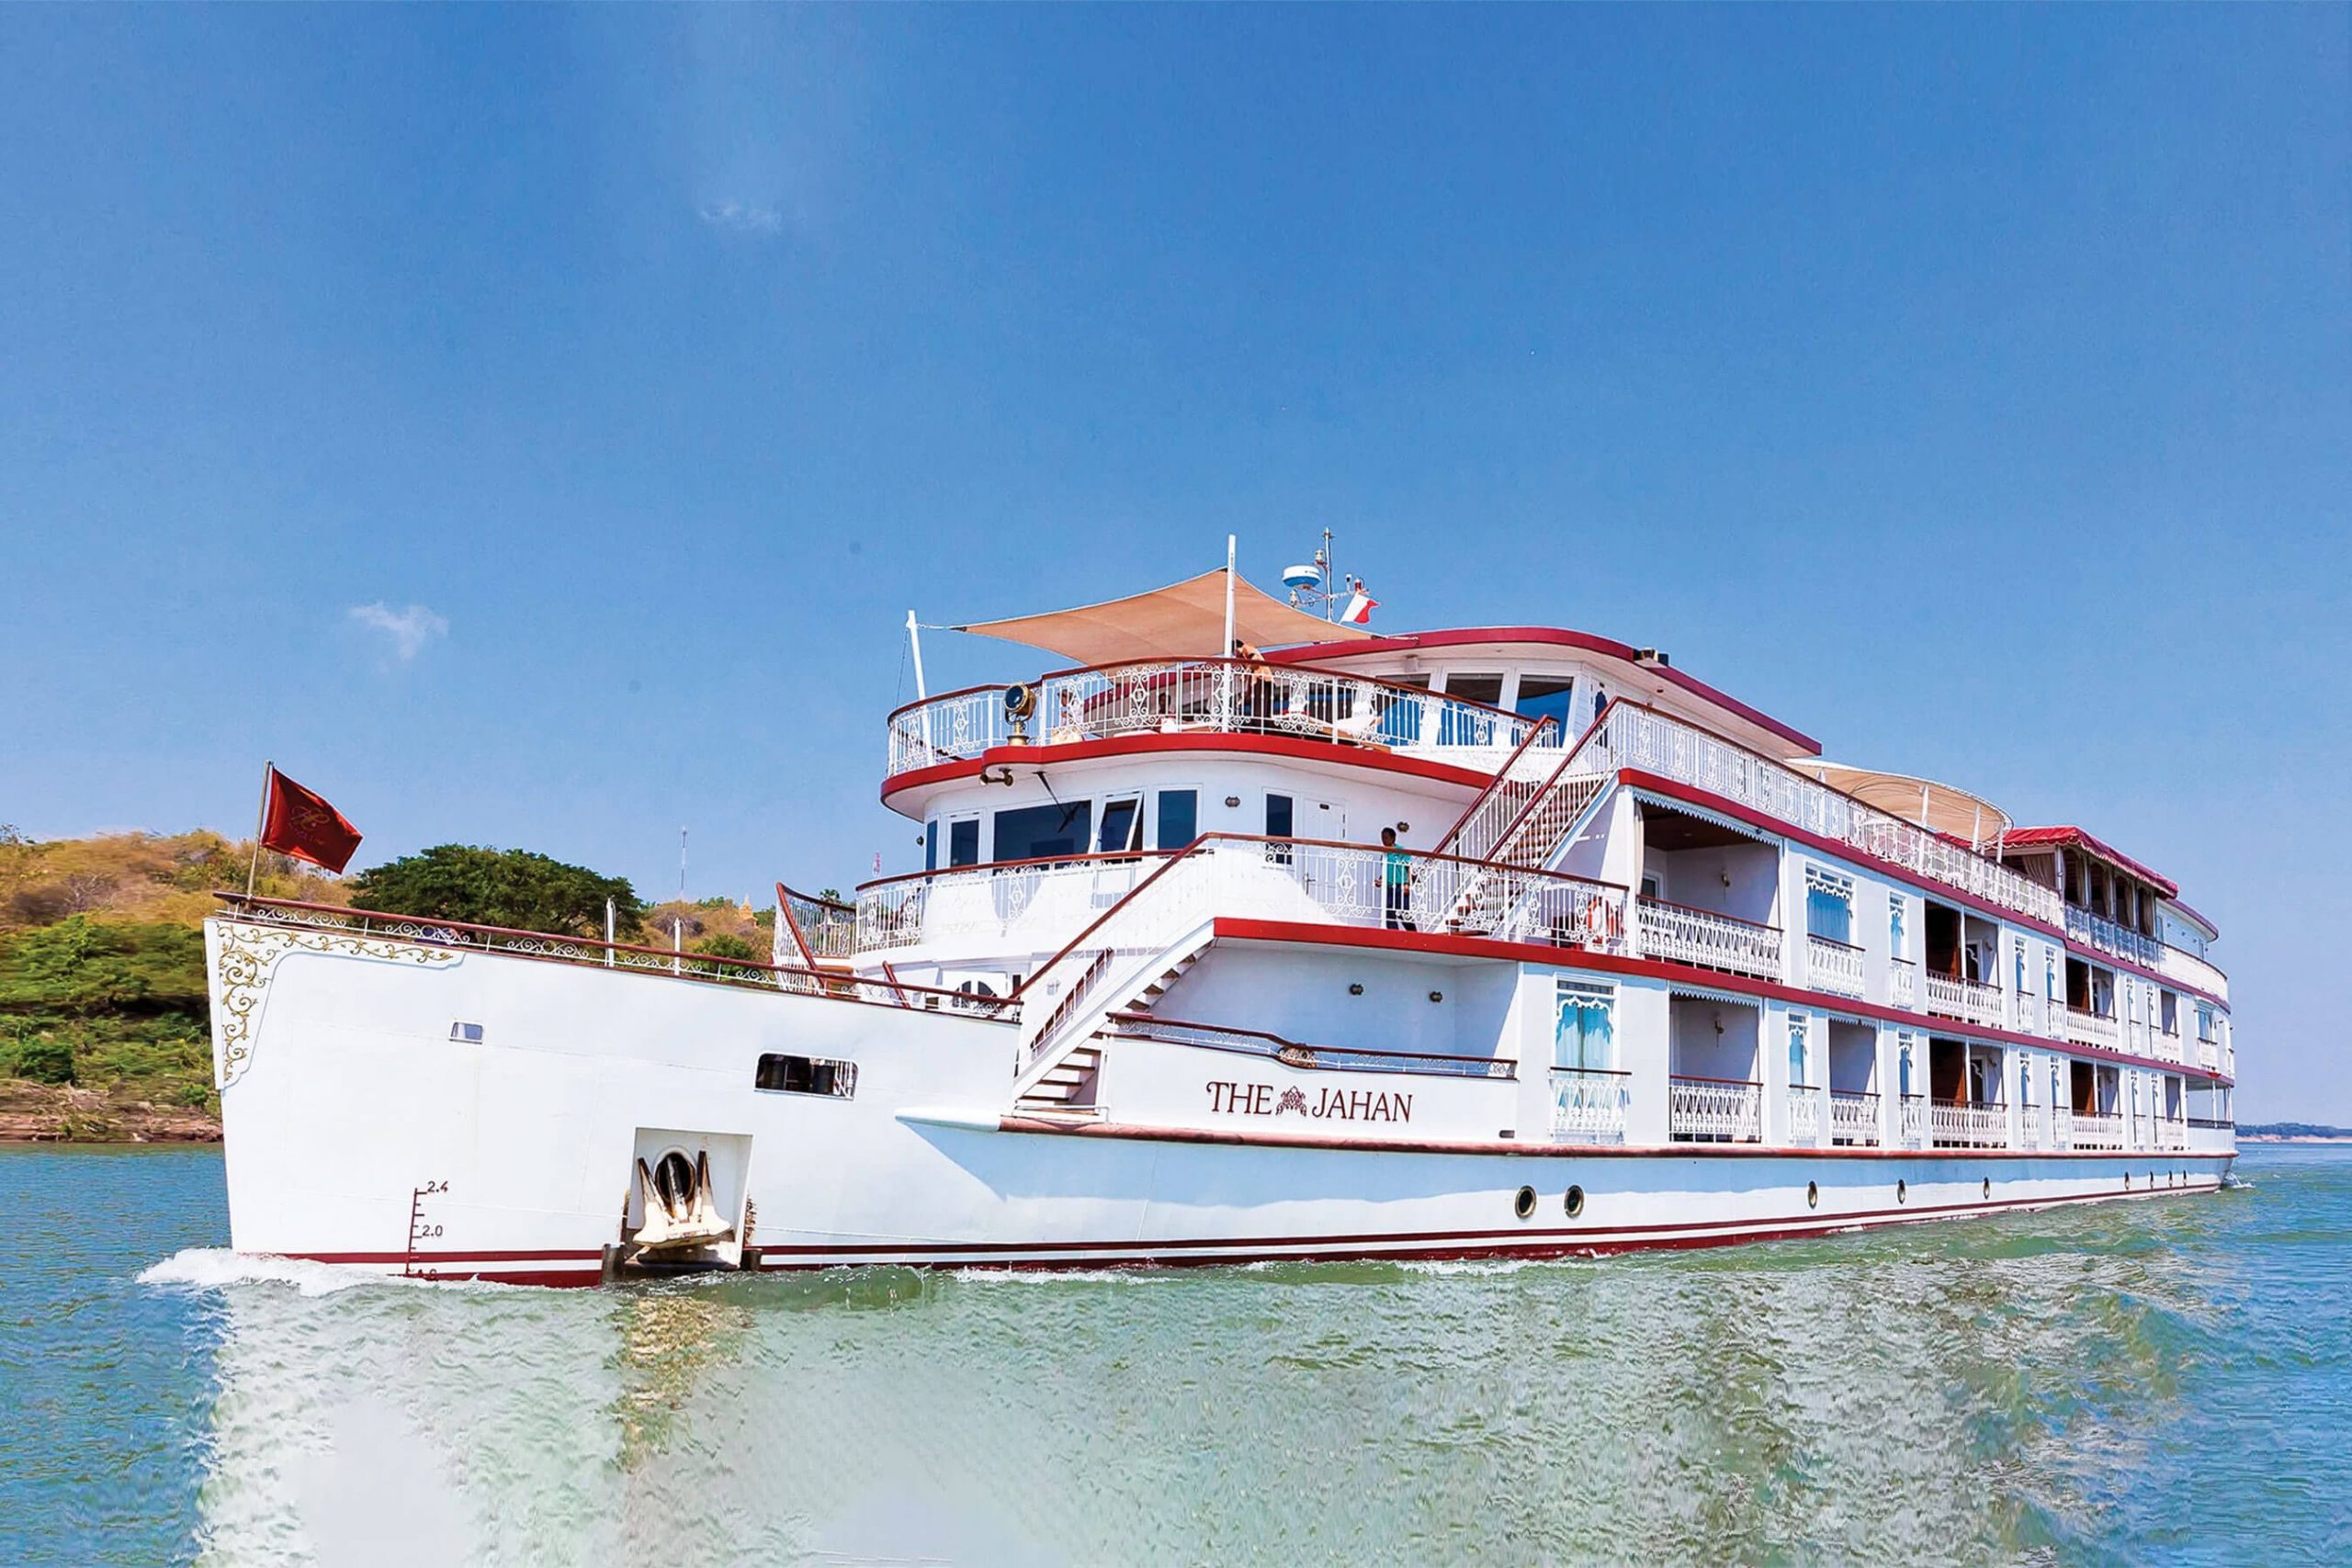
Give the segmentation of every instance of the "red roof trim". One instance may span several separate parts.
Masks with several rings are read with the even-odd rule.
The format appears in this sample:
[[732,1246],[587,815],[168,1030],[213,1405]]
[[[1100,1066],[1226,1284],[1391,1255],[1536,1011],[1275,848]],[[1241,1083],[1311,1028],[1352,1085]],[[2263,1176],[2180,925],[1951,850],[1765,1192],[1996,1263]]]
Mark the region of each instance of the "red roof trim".
[[2156,886],[2167,898],[2177,899],[2178,885],[2151,868],[2122,853],[2081,828],[2074,826],[2013,828],[2000,839],[2001,848],[2052,846],[2080,849],[2102,858],[2113,865]]
[[1290,737],[1205,732],[1150,733],[1067,743],[991,747],[978,757],[908,771],[886,779],[880,793],[885,803],[903,790],[969,777],[990,766],[1028,762],[1061,762],[1158,752],[1208,751],[1272,756],[1332,763],[1400,773],[1482,791],[1492,778],[1481,771],[1370,748]]
[[[1634,665],[1638,649],[1613,639],[1564,628],[1528,626],[1508,626],[1443,630],[1375,637],[1369,640],[1310,644],[1271,652],[1266,657],[1275,662],[1301,662],[1357,658],[1369,654],[1494,643],[1521,643],[1560,647],[1600,654]],[[1816,739],[1669,665],[1644,665],[1639,667],[1698,697],[1772,733],[1816,757],[1823,749]]]
[[1435,953],[1454,956],[1498,958],[1683,982],[1806,1006],[1826,1012],[1855,1014],[1917,1028],[1921,1032],[2012,1044],[2136,1066],[2224,1083],[2234,1081],[2199,1066],[1971,1023],[1741,976],[1656,960],[1628,957],[1582,949],[1504,942],[1484,937],[1219,917],[1214,925],[1216,938]]

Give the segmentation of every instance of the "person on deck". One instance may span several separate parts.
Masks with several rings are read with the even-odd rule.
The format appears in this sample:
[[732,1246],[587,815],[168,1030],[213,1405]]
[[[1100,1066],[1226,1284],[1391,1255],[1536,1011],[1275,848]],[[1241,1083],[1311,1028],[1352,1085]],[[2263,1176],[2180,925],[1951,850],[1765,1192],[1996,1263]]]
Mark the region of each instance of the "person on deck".
[[1381,830],[1381,842],[1384,850],[1382,874],[1385,929],[1418,931],[1418,925],[1411,914],[1411,893],[1413,872],[1409,854],[1398,845],[1396,829],[1385,826]]

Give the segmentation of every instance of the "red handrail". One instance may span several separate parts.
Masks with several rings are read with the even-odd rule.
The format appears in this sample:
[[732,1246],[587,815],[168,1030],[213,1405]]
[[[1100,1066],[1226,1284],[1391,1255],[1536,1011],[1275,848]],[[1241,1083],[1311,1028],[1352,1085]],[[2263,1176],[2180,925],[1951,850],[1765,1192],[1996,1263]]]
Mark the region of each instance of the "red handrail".
[[985,871],[993,872],[1035,867],[1072,865],[1094,860],[1108,863],[1179,854],[1181,850],[1157,849],[1096,852],[1063,856],[1041,856],[1005,861],[972,863],[965,865],[934,868],[873,879],[857,885],[854,891],[861,894],[895,884],[939,876]]
[[1508,782],[1510,769],[1548,731],[1557,731],[1560,727],[1553,717],[1545,716],[1532,727],[1529,736],[1514,750],[1487,787],[1475,795],[1449,829],[1435,842],[1439,850],[1454,840],[1483,803]]

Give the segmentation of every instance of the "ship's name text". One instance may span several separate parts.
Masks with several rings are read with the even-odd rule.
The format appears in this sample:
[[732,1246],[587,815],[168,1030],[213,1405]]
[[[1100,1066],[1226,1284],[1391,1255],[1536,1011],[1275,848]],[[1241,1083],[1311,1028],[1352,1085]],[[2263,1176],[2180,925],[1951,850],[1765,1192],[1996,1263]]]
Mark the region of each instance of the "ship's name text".
[[1388,1091],[1322,1088],[1311,1099],[1306,1091],[1295,1086],[1278,1090],[1273,1084],[1210,1079],[1205,1085],[1211,1113],[1276,1117],[1295,1113],[1309,1119],[1374,1122],[1409,1122],[1413,1095]]

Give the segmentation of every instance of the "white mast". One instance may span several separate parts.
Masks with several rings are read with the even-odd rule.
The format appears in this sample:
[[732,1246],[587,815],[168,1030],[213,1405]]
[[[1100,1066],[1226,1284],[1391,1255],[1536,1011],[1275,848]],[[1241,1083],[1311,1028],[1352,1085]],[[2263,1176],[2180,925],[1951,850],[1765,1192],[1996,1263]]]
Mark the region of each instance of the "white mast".
[[910,608],[907,615],[906,625],[910,639],[918,701],[927,698],[917,618],[914,611]]
[[1224,639],[1218,653],[1218,658],[1231,658],[1233,650],[1235,635],[1235,568],[1237,547],[1237,536],[1228,535],[1227,559],[1226,565],[1224,619]]

